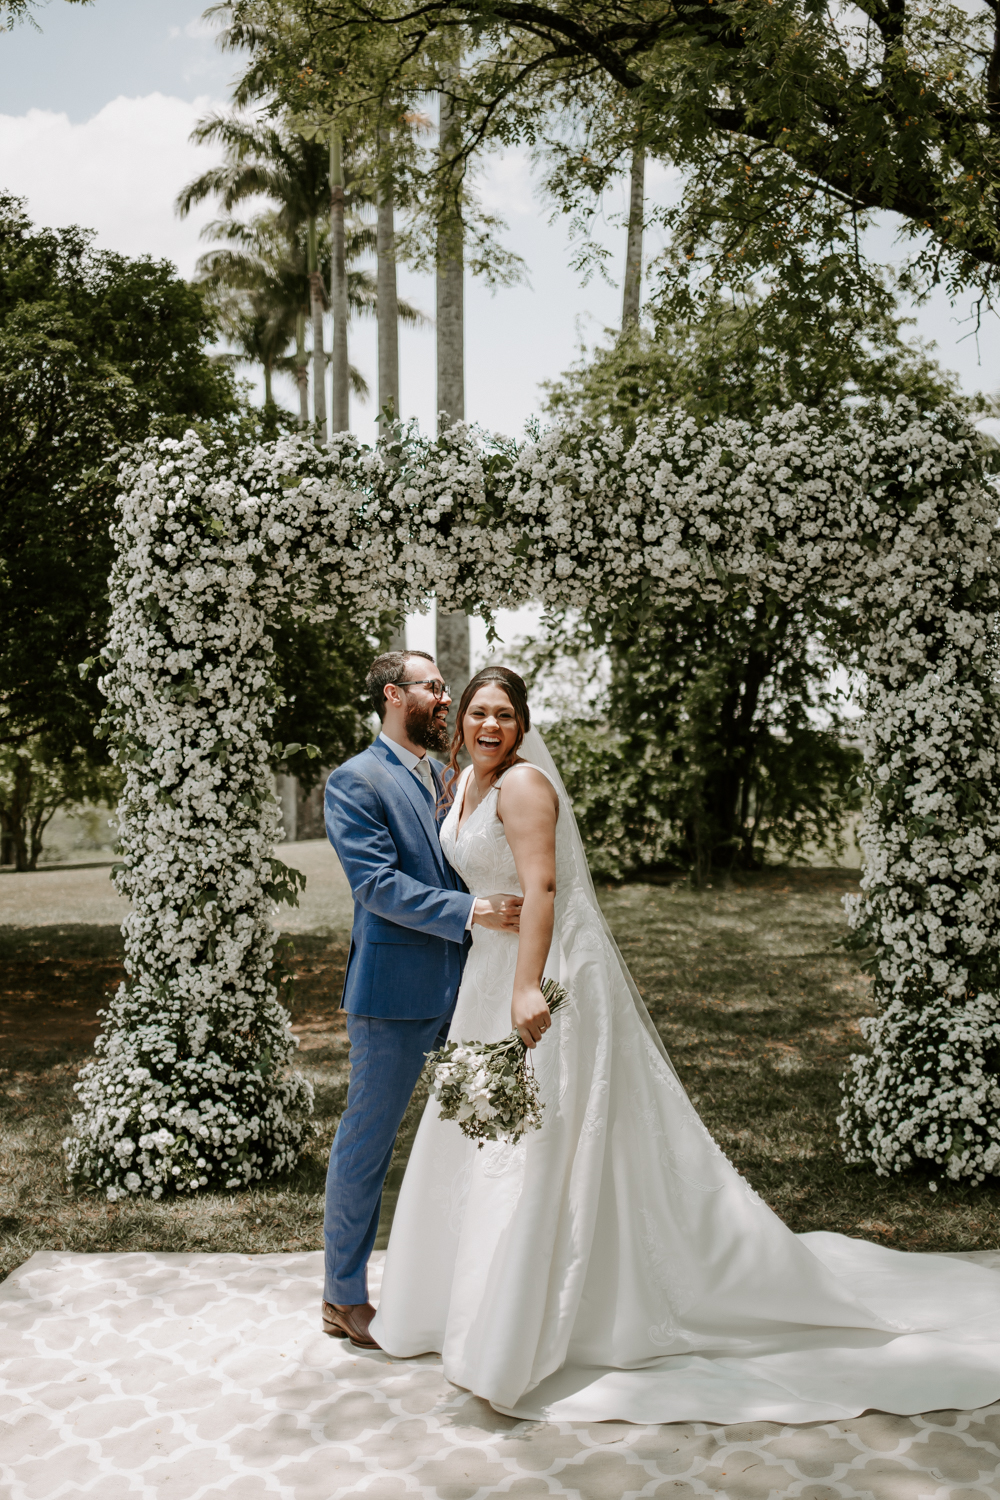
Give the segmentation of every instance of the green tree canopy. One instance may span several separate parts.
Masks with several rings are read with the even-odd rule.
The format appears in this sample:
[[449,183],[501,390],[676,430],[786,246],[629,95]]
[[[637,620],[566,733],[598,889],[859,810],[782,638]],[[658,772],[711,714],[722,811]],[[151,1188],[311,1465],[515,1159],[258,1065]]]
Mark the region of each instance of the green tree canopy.
[[906,320],[893,307],[871,311],[838,303],[810,306],[801,317],[772,320],[758,317],[760,299],[752,295],[739,304],[719,294],[707,297],[699,316],[681,319],[659,318],[652,329],[635,328],[590,351],[559,380],[543,384],[550,415],[623,427],[631,436],[638,418],[658,416],[666,407],[679,407],[701,421],[730,415],[754,421],[769,410],[799,403],[834,415],[862,401],[890,400],[903,393],[922,404],[962,399],[956,376],[942,369],[922,342],[905,339]]
[[698,303],[707,285],[747,285],[769,272],[769,312],[815,298],[880,299],[884,293],[879,270],[866,259],[862,230],[880,210],[891,211],[914,248],[905,277],[913,290],[943,280],[951,290],[971,285],[991,297],[1000,282],[1000,11],[995,0],[861,0],[846,6],[819,0],[577,0],[571,5],[535,0],[280,0],[234,0],[223,6],[234,42],[251,49],[256,77],[294,106],[362,111],[433,73],[439,58],[463,49],[466,61],[450,87],[455,117],[463,121],[454,151],[472,155],[485,143],[528,144],[546,160],[548,185],[558,206],[586,223],[607,184],[624,173],[636,147],[683,170],[681,201],[652,205],[648,213],[672,230],[672,256],[660,291],[676,312]]
[[273,632],[276,650],[275,676],[285,701],[274,713],[273,737],[278,744],[314,745],[320,753],[311,759],[304,748],[276,763],[296,775],[305,793],[316,783],[322,767],[337,765],[372,742],[371,709],[364,691],[365,676],[376,655],[388,648],[392,619],[385,617],[380,633],[372,635],[360,629],[343,610],[333,621],[320,626],[308,619],[284,621]]
[[118,768],[110,764],[96,764],[93,755],[81,746],[54,756],[48,751],[42,737],[13,747],[0,747],[0,844],[5,845],[3,862],[8,862],[8,851],[18,871],[36,870],[47,826],[61,806],[84,803],[113,805],[118,796],[123,778]]
[[238,423],[243,406],[231,373],[208,354],[215,327],[200,290],[184,282],[169,263],[93,249],[91,234],[77,228],[57,230],[33,228],[21,201],[4,195],[0,199],[0,745],[17,746],[43,735],[45,754],[71,754],[76,746],[93,749],[92,726],[99,714],[98,691],[92,677],[82,681],[77,665],[96,652],[104,638],[107,618],[107,580],[112,560],[109,532],[114,498],[114,451],[154,430],[178,434],[195,420]]
[[[776,849],[787,855],[840,840],[846,814],[856,805],[859,755],[845,707],[830,686],[831,667],[850,658],[852,620],[832,615],[818,621],[808,608],[773,599],[753,605],[736,593],[723,604],[657,609],[627,624],[568,615],[549,620],[546,634],[526,652],[526,665],[538,677],[580,661],[592,680],[596,649],[607,653],[608,689],[588,713],[569,713],[553,734],[553,746],[577,806],[595,870],[617,876],[651,866],[691,867],[702,882],[717,868],[751,868]],[[752,304],[741,309],[718,295],[708,302],[710,317],[628,332],[547,387],[549,412],[634,430],[637,420],[672,406],[700,420],[726,415],[757,421],[770,409],[802,402],[837,420],[850,405],[908,395],[926,405],[958,396],[955,379],[937,366],[928,350],[903,338],[903,321],[894,310],[874,317],[833,311],[804,321],[762,325]]]

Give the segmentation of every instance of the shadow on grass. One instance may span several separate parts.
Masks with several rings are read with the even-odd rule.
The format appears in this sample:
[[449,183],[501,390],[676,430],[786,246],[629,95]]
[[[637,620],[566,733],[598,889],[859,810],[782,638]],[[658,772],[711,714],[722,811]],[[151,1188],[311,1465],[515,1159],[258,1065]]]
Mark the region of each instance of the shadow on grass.
[[694,1103],[722,1148],[774,1210],[797,1232],[831,1230],[878,1241],[898,1249],[945,1250],[994,1249],[1000,1241],[1000,1187],[994,1179],[979,1188],[948,1183],[937,1170],[879,1179],[871,1168],[845,1164],[835,1123],[841,1106],[840,1083],[852,1054],[864,1048],[857,1022],[871,1011],[869,980],[840,945],[847,928],[841,898],[857,885],[847,872],[766,871],[715,891],[695,892],[681,882],[659,887],[629,885],[602,893],[602,904],[652,1015]]
[[[714,891],[694,892],[678,881],[663,885],[631,884],[600,893],[609,921],[692,1098],[719,1143],[752,1184],[795,1231],[836,1230],[902,1249],[945,1250],[994,1249],[1000,1242],[1000,1190],[994,1180],[979,1189],[939,1182],[935,1195],[926,1173],[886,1180],[844,1163],[836,1134],[840,1076],[861,1042],[857,1019],[870,1011],[869,983],[838,943],[846,930],[840,898],[857,883],[848,873],[776,871]],[[346,1035],[338,1008],[346,951],[342,938],[295,937],[296,984],[290,1009],[303,1046],[296,1063],[315,1086],[317,1133],[289,1178],[244,1192],[165,1201],[133,1200],[113,1205],[91,1194],[69,1195],[63,1179],[61,1145],[73,1106],[72,1084],[90,1049],[65,1043],[10,1051],[0,1074],[0,1274],[5,1275],[37,1250],[192,1250],[249,1253],[321,1248],[323,1192],[329,1146],[346,1099],[348,1068]],[[67,927],[0,932],[0,956],[46,964],[74,983],[70,959],[115,963],[120,950],[117,929]],[[384,1247],[409,1150],[428,1094],[425,1076],[407,1110],[386,1184],[377,1245]]]

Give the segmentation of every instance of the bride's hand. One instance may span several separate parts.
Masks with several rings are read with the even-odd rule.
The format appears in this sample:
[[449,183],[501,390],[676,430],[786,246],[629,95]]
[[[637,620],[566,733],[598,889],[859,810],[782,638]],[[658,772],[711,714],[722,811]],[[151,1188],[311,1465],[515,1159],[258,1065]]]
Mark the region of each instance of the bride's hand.
[[551,1024],[550,1011],[539,986],[532,986],[521,991],[515,991],[512,1001],[511,1012],[513,1029],[517,1030],[526,1047],[530,1049],[534,1047]]

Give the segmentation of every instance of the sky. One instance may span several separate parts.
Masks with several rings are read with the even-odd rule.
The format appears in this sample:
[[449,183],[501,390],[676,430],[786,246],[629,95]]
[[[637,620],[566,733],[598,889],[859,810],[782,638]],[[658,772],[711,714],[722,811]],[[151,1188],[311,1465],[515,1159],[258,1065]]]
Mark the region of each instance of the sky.
[[[38,30],[26,22],[0,36],[0,186],[24,198],[33,221],[54,227],[75,223],[94,229],[98,245],[132,255],[148,254],[169,259],[188,277],[205,245],[198,233],[215,212],[209,204],[181,221],[172,207],[180,188],[217,159],[217,148],[192,146],[188,137],[197,120],[212,109],[225,109],[240,58],[221,53],[197,0],[95,0],[86,6],[51,0],[35,8]],[[557,378],[579,355],[581,340],[592,345],[620,320],[620,290],[596,277],[584,286],[572,269],[565,219],[552,224],[524,154],[513,151],[489,159],[478,184],[484,202],[508,222],[506,242],[528,265],[524,284],[494,293],[470,278],[466,288],[466,416],[491,430],[518,436],[541,405],[540,383]],[[940,362],[957,371],[966,390],[1000,391],[1000,341],[996,316],[988,314],[978,339],[971,337],[968,306],[950,307],[943,292],[916,312],[916,334],[937,344]],[[431,431],[435,413],[434,331],[400,330],[401,414]],[[624,230],[614,221],[624,208],[624,191],[606,201],[599,235],[612,252],[610,264],[617,278],[624,260]],[[375,324],[358,323],[351,328],[351,359],[376,389]],[[433,279],[400,270],[400,293],[429,315],[434,309]],[[352,402],[352,428],[367,442],[374,437],[375,406]],[[668,170],[652,163],[646,173],[649,196],[670,193],[675,181]],[[888,222],[875,235],[882,254],[893,256],[893,228]],[[421,645],[433,623],[411,621],[410,645]],[[291,383],[278,381],[275,394],[290,407],[295,403]],[[484,636],[476,631],[476,655],[482,655]]]
[[[0,151],[3,186],[27,198],[30,215],[44,224],[82,223],[96,229],[99,243],[130,254],[149,253],[169,257],[189,276],[203,247],[198,231],[215,214],[210,205],[180,221],[172,208],[177,191],[218,157],[217,147],[195,147],[186,139],[199,116],[225,106],[239,59],[221,54],[196,0],[96,0],[86,7],[51,0],[36,11],[40,32],[23,25],[0,37]],[[494,294],[470,277],[466,285],[467,417],[492,429],[517,434],[538,407],[538,382],[557,377],[575,357],[581,336],[593,340],[620,317],[620,292],[597,279],[584,288],[568,267],[567,237],[562,225],[549,227],[549,211],[534,195],[529,162],[520,153],[491,160],[479,186],[486,206],[501,213],[510,226],[508,242],[528,263],[525,284]],[[435,413],[434,329],[401,330],[401,402],[404,415],[431,427]],[[351,328],[351,359],[376,389],[375,324],[359,323]],[[400,270],[400,293],[430,316],[434,311],[433,279]],[[375,401],[352,409],[352,426],[366,440],[374,434]],[[611,231],[616,261],[624,259],[624,234]],[[291,407],[295,396],[289,380],[275,392]]]

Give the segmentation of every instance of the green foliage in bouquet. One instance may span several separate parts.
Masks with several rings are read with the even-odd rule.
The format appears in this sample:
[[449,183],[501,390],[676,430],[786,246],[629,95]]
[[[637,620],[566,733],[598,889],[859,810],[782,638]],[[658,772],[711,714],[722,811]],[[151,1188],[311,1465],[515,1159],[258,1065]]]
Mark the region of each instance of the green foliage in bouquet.
[[[464,1134],[481,1148],[485,1140],[515,1143],[529,1130],[541,1128],[543,1106],[526,1046],[517,1031],[513,1031],[497,1043],[450,1042],[443,1048],[433,1073],[432,1094],[438,1100],[442,1119],[455,1120]],[[566,990],[551,978],[540,985],[551,1014],[569,999]]]

